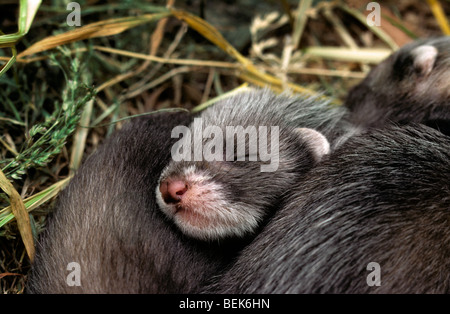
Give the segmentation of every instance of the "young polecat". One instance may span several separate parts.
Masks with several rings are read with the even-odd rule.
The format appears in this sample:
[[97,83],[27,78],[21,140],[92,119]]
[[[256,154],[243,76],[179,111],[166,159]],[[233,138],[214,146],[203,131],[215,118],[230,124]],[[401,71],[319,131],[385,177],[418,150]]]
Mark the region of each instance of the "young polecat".
[[450,36],[420,40],[406,45],[391,55],[384,61],[374,68],[361,83],[352,88],[348,95],[345,103],[351,112],[350,119],[353,123],[362,127],[378,127],[383,126],[391,122],[400,123],[420,122],[435,128],[448,135],[450,134]]
[[305,176],[303,182],[294,187],[292,195],[286,200],[286,205],[280,209],[253,242],[244,249],[236,262],[229,271],[206,291],[220,293],[450,293],[450,141],[448,137],[424,125],[411,125],[402,127],[394,126],[353,137]]
[[329,138],[333,148],[341,138],[346,136],[345,111],[343,107],[332,107],[329,103],[318,99],[283,96],[276,96],[268,90],[255,90],[243,93],[216,104],[203,112],[185,131],[190,136],[182,136],[172,154],[173,158],[181,149],[180,156],[171,161],[162,174],[156,191],[157,199],[162,211],[186,234],[192,237],[204,240],[213,240],[234,237],[241,237],[254,233],[279,204],[282,196],[294,186],[297,179],[301,177],[315,165],[330,149]]

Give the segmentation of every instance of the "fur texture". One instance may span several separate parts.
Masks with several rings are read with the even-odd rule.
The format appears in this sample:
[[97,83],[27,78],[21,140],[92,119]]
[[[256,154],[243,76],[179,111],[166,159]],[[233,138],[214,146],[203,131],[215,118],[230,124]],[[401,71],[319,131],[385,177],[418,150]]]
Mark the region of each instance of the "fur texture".
[[[426,126],[412,125],[401,128],[394,126],[351,138],[348,142],[306,175],[274,217],[250,245],[246,247],[232,268],[208,288],[206,292],[227,293],[450,293],[450,141],[448,137]],[[366,281],[369,274],[367,267],[371,262],[379,263],[381,272],[381,286],[369,286]]]

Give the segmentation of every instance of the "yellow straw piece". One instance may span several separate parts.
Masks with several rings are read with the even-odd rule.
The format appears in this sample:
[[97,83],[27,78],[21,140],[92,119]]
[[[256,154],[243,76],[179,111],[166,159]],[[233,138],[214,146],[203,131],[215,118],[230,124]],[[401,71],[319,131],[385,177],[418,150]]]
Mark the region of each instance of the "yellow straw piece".
[[450,35],[450,27],[447,19],[444,13],[441,5],[439,1],[437,0],[427,0],[432,12],[434,15],[444,35]]

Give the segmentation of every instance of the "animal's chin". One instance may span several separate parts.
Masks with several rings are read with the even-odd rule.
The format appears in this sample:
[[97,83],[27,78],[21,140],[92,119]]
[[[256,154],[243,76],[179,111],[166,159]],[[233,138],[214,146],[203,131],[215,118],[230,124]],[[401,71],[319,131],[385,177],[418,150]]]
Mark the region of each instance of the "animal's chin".
[[194,209],[187,206],[175,206],[174,219],[176,221],[181,225],[186,225],[200,230],[205,229],[210,229],[216,227],[219,222],[214,215],[199,211]]
[[173,220],[183,233],[193,238],[204,240],[214,240],[233,237],[241,237],[253,232],[258,223],[257,218],[246,215],[234,215],[228,210],[218,213],[219,208],[210,208],[210,211],[201,211],[187,207],[180,207],[173,216]]

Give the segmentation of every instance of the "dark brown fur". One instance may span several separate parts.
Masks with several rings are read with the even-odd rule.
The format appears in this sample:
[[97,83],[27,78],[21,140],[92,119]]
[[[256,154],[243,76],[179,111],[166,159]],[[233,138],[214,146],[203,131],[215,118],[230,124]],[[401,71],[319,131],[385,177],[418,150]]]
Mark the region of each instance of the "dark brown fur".
[[[178,124],[187,125],[190,121],[189,115],[176,113],[156,115],[133,121],[108,140],[84,163],[66,189],[60,194],[53,217],[49,220],[47,229],[39,240],[37,255],[30,275],[27,289],[28,293],[194,293],[210,276],[219,272],[233,256],[240,244],[198,242],[182,235],[159,210],[155,202],[155,190],[159,174],[170,159],[170,148],[174,141],[170,136],[171,129]],[[76,261],[81,267],[81,286],[67,286],[66,279],[71,272],[66,265]]]

